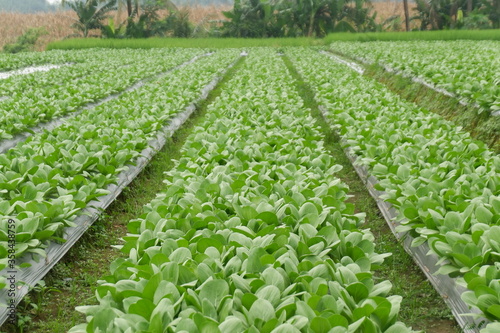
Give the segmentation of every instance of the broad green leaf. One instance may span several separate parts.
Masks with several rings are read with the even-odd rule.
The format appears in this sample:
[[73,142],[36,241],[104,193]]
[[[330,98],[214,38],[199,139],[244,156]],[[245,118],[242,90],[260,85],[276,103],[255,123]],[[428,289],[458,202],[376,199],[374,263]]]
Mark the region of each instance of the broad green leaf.
[[275,308],[279,305],[281,297],[281,293],[279,288],[274,285],[268,285],[258,290],[255,295],[259,298],[261,298],[266,300],[270,302]]
[[321,317],[317,317],[313,318],[310,325],[310,329],[315,333],[328,333],[331,328],[332,327],[328,319]]
[[146,299],[142,299],[137,302],[133,304],[131,304],[128,310],[129,313],[138,315],[149,321],[150,318],[152,313],[155,308],[155,306],[152,301]]
[[458,213],[456,212],[450,211],[446,213],[444,221],[444,225],[446,226],[448,230],[461,230],[462,225],[464,221],[463,222],[463,217]]
[[259,215],[258,213],[253,207],[249,206],[244,206],[246,207],[242,207],[241,212],[241,217],[246,220],[249,220],[254,219]]
[[455,266],[451,265],[444,265],[440,267],[436,273],[437,274],[448,275],[456,272],[459,271],[459,268]]
[[259,247],[260,248],[252,248],[250,252],[247,260],[246,271],[249,273],[255,273],[263,271],[265,267],[266,266],[261,263],[261,257],[265,256],[267,253],[265,250]]
[[256,216],[256,219],[260,219],[265,222],[269,224],[276,225],[278,225],[279,222],[277,217],[275,213],[271,212],[262,212]]
[[163,265],[162,270],[162,277],[168,281],[173,283],[176,284],[178,280],[179,276],[179,267],[177,263],[175,262],[168,262]]
[[402,323],[400,322],[398,322],[388,328],[385,332],[386,333],[410,333],[413,331],[408,328]]
[[285,281],[283,276],[275,269],[271,267],[269,267],[262,273],[262,277],[266,283],[267,284],[276,286],[282,292],[285,288]]
[[187,260],[192,258],[190,250],[186,248],[182,247],[180,247],[174,251],[169,255],[169,259],[174,262],[180,264],[184,263]]
[[487,312],[491,315],[498,320],[500,319],[500,304],[496,304],[492,305],[487,308]]
[[318,215],[318,211],[316,207],[313,203],[309,202],[306,202],[300,207],[299,214],[302,218],[303,217],[309,214]]
[[299,315],[303,316],[311,320],[316,317],[316,316],[313,310],[306,303],[302,301],[297,301],[299,302],[296,302],[297,307],[296,314]]
[[242,332],[244,329],[244,324],[240,319],[236,317],[230,316],[225,319],[219,326],[221,333],[229,333]]
[[201,300],[206,299],[210,301],[214,306],[217,306],[222,298],[224,298],[229,292],[229,288],[228,283],[224,280],[217,279],[208,281],[201,287],[200,291],[199,296]]
[[273,333],[300,333],[301,331],[292,325],[287,323],[285,323],[280,325],[270,332]]
[[480,223],[491,224],[493,216],[493,214],[488,209],[483,206],[478,206],[475,211],[475,215],[477,219]]
[[106,332],[108,327],[113,320],[116,316],[115,312],[111,308],[107,308],[101,310],[97,312],[93,318],[93,323],[92,327],[94,331],[101,330],[99,331]]
[[151,319],[149,322],[149,330],[154,331],[164,331],[169,324],[172,320],[171,313],[169,313],[169,310],[172,309],[172,302],[167,299],[162,299],[153,311],[151,315]]
[[274,308],[270,302],[264,299],[257,299],[252,305],[249,311],[250,316],[255,320],[256,319],[260,319],[264,321],[267,321],[275,317],[275,312]]
[[397,175],[400,179],[405,181],[408,180],[408,179],[410,175],[410,169],[405,165],[400,165],[397,171]]

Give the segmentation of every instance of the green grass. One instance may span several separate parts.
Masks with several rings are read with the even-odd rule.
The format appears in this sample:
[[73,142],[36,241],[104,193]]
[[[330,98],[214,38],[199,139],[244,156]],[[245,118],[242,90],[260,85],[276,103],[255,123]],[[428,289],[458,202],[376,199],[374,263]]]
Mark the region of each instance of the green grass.
[[393,284],[392,294],[403,296],[399,320],[416,329],[421,329],[429,333],[452,333],[459,332],[450,310],[411,257],[396,239],[380,212],[376,203],[355,171],[350,161],[345,154],[338,137],[322,116],[314,97],[314,93],[308,84],[302,78],[288,58],[284,57],[285,62],[297,83],[297,87],[305,103],[306,107],[311,109],[312,114],[321,128],[324,135],[325,146],[335,159],[336,163],[344,167],[337,175],[350,187],[349,194],[353,196],[348,200],[356,206],[356,212],[366,212],[365,228],[370,228],[375,237],[377,253],[393,253],[390,257],[385,260],[381,268],[375,272],[375,279],[379,281],[388,280]]
[[87,38],[68,39],[51,43],[47,46],[47,50],[58,49],[68,50],[73,49],[98,48],[153,48],[176,47],[186,47],[190,48],[194,47],[214,49],[221,48],[271,47],[306,46],[310,46],[327,45],[335,41],[370,41],[445,40],[469,39],[476,40],[500,40],[500,30],[444,30],[442,31],[389,32],[365,33],[333,33],[322,39],[302,37],[298,38],[159,38],[137,39],[109,39]]
[[324,41],[323,39],[306,38],[301,38],[203,38],[160,38],[138,39],[99,39],[95,38],[79,39],[68,39],[51,43],[47,46],[47,50],[58,49],[73,49],[96,48],[153,48],[176,47],[186,47],[191,48],[195,47],[204,48],[234,48],[257,47],[277,47],[300,46],[323,45]]
[[471,40],[500,40],[500,29],[490,30],[451,30],[429,31],[396,32],[383,32],[361,33],[333,33],[324,38],[325,44],[329,44],[336,41],[397,41],[420,40],[458,40],[462,39]]
[[121,244],[121,238],[127,235],[127,223],[141,215],[143,206],[150,202],[158,193],[165,189],[164,178],[164,173],[176,166],[174,162],[182,156],[181,149],[192,128],[202,121],[206,108],[221,92],[221,88],[231,77],[246,57],[241,57],[237,62],[227,73],[205,100],[198,104],[194,113],[155,156],[147,166],[129,186],[125,188],[118,198],[90,228],[87,232],[49,273],[45,278],[44,286],[36,288],[27,295],[18,307],[18,327],[7,324],[0,327],[0,332],[12,333],[17,332],[44,333],[65,332],[75,325],[85,322],[85,316],[75,310],[75,306],[92,305],[98,304],[94,294],[97,286],[97,281],[109,274],[109,268],[112,261],[123,255],[117,250],[109,246],[113,244]]

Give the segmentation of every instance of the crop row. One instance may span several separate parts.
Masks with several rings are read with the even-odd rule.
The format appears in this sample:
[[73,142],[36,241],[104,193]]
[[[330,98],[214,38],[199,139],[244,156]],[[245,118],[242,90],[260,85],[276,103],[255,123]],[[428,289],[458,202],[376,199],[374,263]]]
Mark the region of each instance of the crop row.
[[[65,114],[70,113],[87,104],[122,91],[140,80],[165,71],[199,54],[200,50],[170,49],[166,51],[143,51],[130,50],[118,52],[93,50],[87,61],[70,66],[66,66],[47,72],[12,77],[8,79],[0,81],[0,94],[6,93],[10,98],[0,101],[0,139],[10,138],[14,134],[24,131],[40,122],[44,122]],[[124,62],[129,64],[124,66]]]
[[32,66],[36,66],[48,64],[53,64],[76,63],[85,61],[86,58],[92,55],[96,51],[92,50],[65,51],[55,50],[54,51],[42,52],[28,52],[17,54],[0,53],[0,72],[5,72],[21,68]]
[[[7,79],[0,80],[0,95],[7,94],[18,93],[23,90],[32,89],[40,89],[48,86],[53,87],[71,82],[87,75],[96,74],[95,71],[102,71],[106,72],[111,71],[107,67],[112,66],[111,70],[121,68],[127,68],[131,66],[143,65],[152,61],[151,67],[158,67],[158,60],[169,58],[176,53],[182,58],[185,52],[192,54],[198,54],[204,50],[198,49],[193,49],[189,50],[183,49],[170,48],[168,49],[154,49],[150,50],[138,49],[114,50],[116,49],[93,49],[87,50],[85,54],[80,55],[79,62],[63,64],[56,70],[52,70],[44,72],[36,72],[24,75],[17,75],[11,76]],[[105,73],[112,76],[111,73]]]
[[16,220],[15,253],[18,258],[28,254],[43,255],[47,241],[61,239],[64,227],[71,226],[76,216],[89,201],[105,193],[107,186],[116,181],[117,175],[133,161],[155,136],[158,130],[190,103],[199,97],[203,88],[235,59],[237,51],[223,51],[211,57],[203,58],[194,64],[183,67],[166,76],[93,109],[89,109],[50,132],[46,131],[31,137],[6,153],[0,155],[0,228],[0,269],[8,265],[7,255],[9,250],[8,217]]
[[367,166],[371,174],[379,180],[378,189],[386,192],[384,199],[399,210],[400,232],[408,231],[414,238],[413,247],[428,241],[431,250],[441,259],[439,273],[464,277],[470,291],[462,295],[465,302],[482,310],[487,319],[495,321],[500,320],[500,268],[498,261],[500,254],[500,228],[497,224],[500,218],[500,157],[488,150],[484,143],[471,139],[469,134],[463,132],[452,123],[402,100],[379,83],[364,77],[342,65],[327,61],[327,57],[311,50],[290,50],[287,53],[314,90],[319,103],[327,108],[327,117],[344,139],[352,154],[356,154],[358,163]]
[[212,104],[208,106],[205,119],[188,137],[175,168],[167,173],[166,189],[146,206],[140,218],[130,221],[122,250],[128,257],[115,260],[111,265],[111,275],[102,280],[96,290],[99,305],[76,308],[87,315],[87,323],[76,326],[70,332],[256,332],[410,332],[408,328],[396,321],[401,298],[397,296],[386,297],[391,288],[390,281],[375,283],[371,272],[388,255],[374,253],[373,235],[369,231],[357,229],[363,222],[363,214],[354,214],[352,205],[346,203],[348,187],[333,175],[341,168],[326,151],[318,128],[295,89],[293,80],[282,60],[274,50],[252,51]]
[[[93,52],[88,54],[86,59],[76,63],[71,63],[54,66],[61,66],[56,70],[40,71],[22,75],[12,75],[5,79],[0,80],[0,95],[18,94],[24,90],[44,88],[48,86],[53,87],[67,83],[84,76],[92,74],[96,71],[106,71],[108,66],[112,66],[115,70],[121,65],[126,66],[138,60],[137,55],[131,52],[125,57],[121,56],[124,52],[119,53],[115,50],[93,50]],[[12,71],[8,73],[14,73],[19,71]]]
[[461,41],[428,41],[368,42],[364,43],[356,42],[335,42],[330,47],[334,51],[372,63],[376,63],[389,69],[397,71],[410,76],[415,76],[455,94],[460,98],[464,98],[478,104],[482,110],[500,111],[500,57],[500,43],[496,41]]

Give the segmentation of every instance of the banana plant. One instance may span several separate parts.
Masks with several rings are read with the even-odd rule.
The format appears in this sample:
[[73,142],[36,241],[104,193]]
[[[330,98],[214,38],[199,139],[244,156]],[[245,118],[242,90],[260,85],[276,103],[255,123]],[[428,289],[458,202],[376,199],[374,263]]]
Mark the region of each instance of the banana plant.
[[82,32],[83,37],[88,37],[89,31],[93,29],[99,29],[103,28],[102,21],[110,16],[107,15],[113,9],[116,4],[116,0],[114,0],[103,2],[99,0],[90,0],[82,1],[76,0],[74,1],[63,1],[63,5],[66,5],[77,13],[78,19],[72,26],[72,27]]
[[[102,30],[104,35],[112,38],[125,35],[132,37],[136,35],[132,31],[139,29],[144,25],[144,21],[153,22],[159,21],[158,10],[165,9],[172,13],[178,13],[176,5],[170,0],[147,0],[145,1],[135,0],[62,0],[62,6],[68,6],[76,12],[79,18],[78,22],[73,26],[83,32],[84,37],[87,37],[89,29],[98,29]],[[122,15],[119,15],[125,7],[127,15],[125,21],[121,22],[115,28],[115,21]],[[116,19],[112,19],[107,13],[116,9]],[[108,24],[104,26],[103,21],[108,18]],[[127,27],[127,31],[124,31],[124,27]]]

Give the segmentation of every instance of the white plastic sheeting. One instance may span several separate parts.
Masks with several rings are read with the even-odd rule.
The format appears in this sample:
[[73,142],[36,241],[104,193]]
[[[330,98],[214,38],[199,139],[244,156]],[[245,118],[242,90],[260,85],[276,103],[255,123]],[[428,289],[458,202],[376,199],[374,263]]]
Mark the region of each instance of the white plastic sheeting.
[[327,55],[336,61],[345,65],[346,65],[357,72],[362,75],[364,74],[364,69],[360,66],[354,62],[348,61],[345,60],[331,53],[324,51],[319,52]]
[[62,67],[63,66],[67,66],[70,64],[66,64],[62,65],[48,65],[34,66],[23,68],[21,69],[8,72],[0,72],[0,80],[2,79],[6,79],[12,76],[19,75],[23,75],[30,74],[38,72],[46,72],[53,69],[57,69]]

